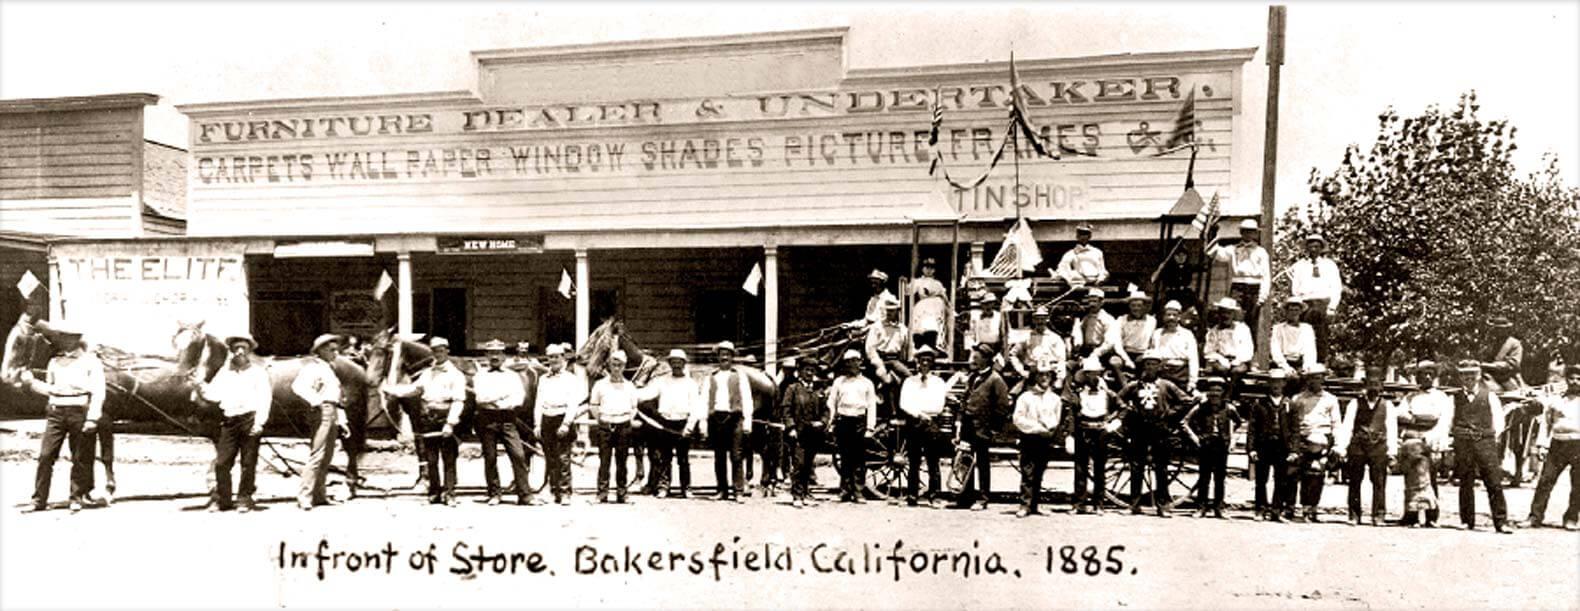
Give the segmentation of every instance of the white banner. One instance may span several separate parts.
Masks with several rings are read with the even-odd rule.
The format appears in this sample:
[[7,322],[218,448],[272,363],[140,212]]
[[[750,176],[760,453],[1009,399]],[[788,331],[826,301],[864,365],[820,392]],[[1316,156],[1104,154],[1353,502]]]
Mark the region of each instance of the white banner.
[[86,341],[143,354],[172,356],[174,350],[171,341],[180,321],[204,321],[204,331],[223,337],[228,334],[249,332],[250,311],[243,254],[212,256],[122,256],[64,257],[57,259],[65,319],[82,330]]

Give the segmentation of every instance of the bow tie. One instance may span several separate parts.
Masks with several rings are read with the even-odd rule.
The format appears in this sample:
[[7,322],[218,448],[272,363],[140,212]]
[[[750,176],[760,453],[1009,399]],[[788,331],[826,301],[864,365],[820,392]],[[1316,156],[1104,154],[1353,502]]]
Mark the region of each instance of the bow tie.
[[493,372],[501,372],[503,368],[499,367],[491,367],[489,370]]

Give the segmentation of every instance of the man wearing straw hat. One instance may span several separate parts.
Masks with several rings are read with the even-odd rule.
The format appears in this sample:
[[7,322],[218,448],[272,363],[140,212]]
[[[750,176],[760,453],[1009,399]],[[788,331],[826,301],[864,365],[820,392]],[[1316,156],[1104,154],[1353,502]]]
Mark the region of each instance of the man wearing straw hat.
[[968,315],[964,339],[964,348],[969,351],[980,345],[986,345],[996,354],[1000,352],[1004,325],[1004,315],[996,305],[997,299],[991,291],[984,291],[979,299],[973,303]]
[[1317,509],[1323,488],[1328,457],[1335,451],[1334,437],[1342,418],[1337,397],[1322,388],[1329,371],[1321,363],[1310,363],[1302,373],[1302,389],[1291,401],[1290,410],[1298,435],[1290,440],[1291,447],[1287,466],[1292,484],[1286,489],[1285,506],[1293,506],[1298,487],[1298,499],[1304,510],[1302,516],[1304,522],[1318,522]]
[[1208,329],[1203,345],[1203,367],[1209,374],[1229,376],[1231,390],[1237,378],[1248,371],[1255,349],[1249,327],[1238,319],[1240,308],[1237,302],[1228,296],[1213,304],[1212,312],[1216,319],[1212,327]]
[[950,384],[934,373],[933,366],[938,353],[925,344],[916,351],[916,373],[905,380],[900,393],[899,409],[906,417],[904,433],[908,451],[908,475],[906,501],[909,506],[917,506],[921,463],[925,461],[928,469],[928,505],[936,505],[939,501],[940,483],[939,458],[947,440],[942,437],[940,426]]
[[1039,306],[1032,313],[1032,325],[1028,338],[1013,349],[1010,354],[1010,362],[1019,378],[1024,381],[1029,381],[1035,362],[1035,355],[1045,351],[1049,360],[1056,364],[1052,385],[1055,389],[1062,387],[1066,362],[1069,348],[1066,338],[1050,326],[1051,314],[1047,306]]
[[1150,346],[1152,336],[1156,329],[1157,323],[1150,311],[1152,300],[1147,294],[1133,287],[1126,297],[1128,312],[1108,328],[1108,337],[1104,346],[1094,353],[1098,358],[1111,354],[1114,360],[1118,360],[1117,372],[1121,383],[1128,383],[1131,372],[1139,372],[1138,362]]
[[1537,441],[1538,447],[1548,452],[1548,460],[1544,463],[1530,508],[1528,525],[1533,528],[1542,526],[1552,489],[1563,470],[1569,469],[1570,484],[1567,507],[1563,514],[1563,528],[1570,531],[1580,530],[1580,365],[1569,365],[1565,368],[1566,382],[1564,395],[1542,401],[1544,411],[1541,422],[1544,435]]
[[239,453],[241,474],[237,494],[239,498],[236,506],[241,513],[254,510],[255,477],[261,433],[271,413],[272,389],[269,373],[262,365],[253,362],[251,355],[257,344],[248,334],[226,337],[225,344],[232,354],[227,365],[219,370],[211,381],[199,386],[200,397],[217,404],[223,414],[216,441],[216,458],[214,462],[215,483],[208,508],[210,512],[232,509],[231,469]]
[[833,428],[840,459],[840,502],[862,503],[865,477],[865,440],[876,429],[877,394],[872,382],[860,373],[862,356],[854,350],[846,350],[841,358],[842,375],[833,382],[828,392],[828,406],[833,415]]
[[1307,365],[1319,362],[1316,352],[1316,338],[1311,326],[1300,319],[1307,305],[1297,298],[1291,297],[1285,301],[1282,309],[1283,319],[1274,325],[1270,334],[1270,355],[1273,366],[1282,369],[1299,370]]
[[59,355],[49,360],[46,380],[41,383],[33,380],[33,374],[24,368],[18,375],[21,382],[33,390],[48,397],[45,425],[35,478],[33,509],[38,512],[47,509],[53,471],[63,443],[70,444],[71,458],[69,508],[74,514],[83,508],[94,485],[95,436],[105,397],[105,382],[103,366],[94,354],[85,350],[81,340],[82,332],[68,323],[56,323],[54,330],[61,342]]
[[[657,456],[653,466],[657,484],[655,496],[677,498],[688,498],[691,482],[691,471],[689,457],[690,437],[699,430],[706,415],[701,386],[690,376],[687,367],[690,358],[683,349],[675,348],[665,358],[670,374],[655,378],[638,393],[641,401],[658,400],[657,411],[659,429],[652,438],[657,450]],[[679,462],[678,490],[671,491],[671,462]]]
[[466,400],[467,381],[465,376],[450,358],[449,343],[444,337],[430,338],[429,346],[432,351],[434,363],[413,381],[423,405],[418,423],[418,433],[425,437],[424,449],[428,473],[428,496],[431,504],[456,505],[455,490],[457,476],[458,442],[453,430],[458,426]]
[[1267,251],[1259,243],[1260,228],[1256,220],[1248,218],[1241,221],[1239,226],[1241,238],[1233,247],[1220,245],[1216,239],[1206,247],[1205,252],[1215,260],[1229,264],[1231,269],[1231,282],[1229,292],[1239,303],[1254,334],[1255,322],[1259,319],[1261,303],[1268,297],[1271,282],[1270,259]]
[[1167,377],[1183,388],[1194,388],[1199,377],[1199,350],[1197,341],[1193,332],[1180,323],[1182,310],[1181,305],[1176,301],[1171,300],[1164,306],[1161,326],[1152,334],[1151,345],[1163,359],[1163,375]]
[[1102,288],[1092,287],[1084,292],[1084,313],[1074,326],[1072,339],[1076,357],[1086,358],[1100,351],[1108,342],[1111,327],[1115,325],[1116,319],[1103,309],[1106,295]]
[[544,352],[550,370],[539,378],[534,410],[534,435],[540,439],[543,446],[548,483],[555,502],[561,505],[568,505],[571,492],[570,454],[573,437],[571,429],[573,415],[587,396],[587,388],[584,376],[571,369],[567,362],[566,349],[563,344],[550,344]]
[[503,441],[514,479],[513,484],[519,505],[534,504],[527,488],[528,459],[517,424],[516,409],[525,401],[526,391],[520,374],[504,366],[504,352],[507,345],[496,338],[481,346],[487,357],[487,366],[476,372],[472,379],[477,409],[476,417],[479,440],[482,448],[487,496],[486,503],[493,506],[500,503],[501,490],[497,462],[497,444]]
[[1062,256],[1056,268],[1056,274],[1072,286],[1094,286],[1108,280],[1108,272],[1102,251],[1090,244],[1093,228],[1090,222],[1082,222],[1075,228],[1075,236],[1077,244]]
[[1316,359],[1323,362],[1328,361],[1328,332],[1329,322],[1337,310],[1343,291],[1343,281],[1336,263],[1325,255],[1327,243],[1322,234],[1313,232],[1305,238],[1306,255],[1296,260],[1290,267],[1292,296],[1305,303],[1304,321],[1311,325],[1315,335]]
[[598,503],[609,503],[608,497],[611,460],[615,473],[615,503],[628,503],[627,460],[631,446],[632,422],[637,414],[638,392],[635,386],[625,378],[625,368],[628,358],[624,350],[616,349],[608,355],[605,377],[594,383],[589,396],[589,406],[597,420],[602,439],[598,451],[600,461],[597,478]]
[[703,391],[709,416],[704,429],[714,453],[714,469],[719,500],[743,503],[746,483],[743,461],[750,458],[743,455],[743,440],[751,433],[754,403],[749,380],[746,373],[735,366],[736,348],[732,341],[721,341],[715,348],[717,369],[707,380]]
[[1503,478],[1496,440],[1503,430],[1505,413],[1499,398],[1482,379],[1479,361],[1460,360],[1456,370],[1460,389],[1452,394],[1453,404],[1448,417],[1455,461],[1454,472],[1459,484],[1459,517],[1466,530],[1475,530],[1475,480],[1480,479],[1486,488],[1495,532],[1510,533],[1513,527],[1507,520],[1507,509],[1502,487]]
[[1404,482],[1404,507],[1400,525],[1415,527],[1435,527],[1439,514],[1440,501],[1438,495],[1434,454],[1442,451],[1447,444],[1448,418],[1453,406],[1452,399],[1436,385],[1440,366],[1431,360],[1421,360],[1412,369],[1418,389],[1407,396],[1401,403],[1397,423],[1400,435],[1399,460]]

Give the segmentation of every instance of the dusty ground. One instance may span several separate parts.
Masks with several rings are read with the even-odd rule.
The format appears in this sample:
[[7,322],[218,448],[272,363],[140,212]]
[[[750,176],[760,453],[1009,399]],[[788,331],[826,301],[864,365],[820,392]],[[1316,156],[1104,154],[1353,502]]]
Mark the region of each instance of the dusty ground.
[[[1075,515],[1057,503],[1052,515],[1017,520],[1009,503],[985,512],[904,508],[878,503],[795,509],[785,499],[750,498],[745,505],[635,497],[631,506],[588,504],[597,459],[576,470],[577,504],[564,508],[477,505],[483,476],[475,445],[463,449],[461,508],[429,507],[420,495],[400,488],[412,482],[414,458],[389,450],[372,453],[363,464],[370,483],[397,491],[303,514],[290,502],[297,482],[260,467],[259,487],[267,509],[251,515],[202,513],[207,442],[152,435],[121,435],[117,449],[118,501],[110,508],[25,514],[38,445],[36,421],[0,422],[0,607],[300,608],[761,607],[1401,608],[1559,608],[1580,606],[1580,534],[1548,529],[1498,535],[1482,530],[1349,527],[1341,523],[1344,489],[1329,485],[1324,498],[1328,523],[1313,525],[1259,523],[1237,509],[1229,520]],[[1531,485],[1508,492],[1511,515],[1524,518],[1531,496]],[[1070,465],[1056,462],[1046,483],[1059,492],[1071,489]],[[692,468],[700,486],[712,486],[710,455],[698,453]],[[1018,479],[1008,464],[994,472],[997,490],[1014,491]],[[65,461],[56,468],[54,499],[64,501],[68,472]],[[1230,501],[1249,501],[1249,482],[1231,478]],[[274,440],[286,456],[305,457],[302,441]],[[507,553],[505,561],[457,560],[458,544],[463,555]],[[1395,476],[1388,491],[1396,520],[1403,483]],[[1548,519],[1561,513],[1568,486],[1560,483]],[[897,578],[889,557],[898,543],[903,566]],[[643,570],[637,575],[626,563],[627,546]],[[1062,546],[1074,546],[1070,565],[1063,561]],[[327,551],[322,579],[316,552]],[[831,484],[836,476],[826,467],[820,479]],[[751,553],[771,559],[766,571]],[[650,552],[663,553],[654,572]],[[1082,560],[1089,545],[1098,561]],[[1441,491],[1453,506],[1454,488]],[[1458,524],[1449,510],[1442,523]]]

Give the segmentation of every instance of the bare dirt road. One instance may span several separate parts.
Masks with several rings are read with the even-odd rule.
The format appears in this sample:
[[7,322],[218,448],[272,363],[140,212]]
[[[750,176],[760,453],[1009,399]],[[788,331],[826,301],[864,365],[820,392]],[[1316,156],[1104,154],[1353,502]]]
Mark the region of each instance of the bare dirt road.
[[[983,512],[910,508],[879,503],[792,508],[786,498],[751,498],[743,504],[633,496],[633,505],[589,505],[596,457],[576,470],[577,502],[571,506],[479,505],[482,467],[474,457],[462,461],[463,504],[455,508],[427,505],[422,495],[402,489],[413,480],[414,458],[394,451],[373,452],[363,462],[371,484],[395,490],[304,513],[291,502],[297,482],[260,467],[259,486],[266,510],[251,514],[203,513],[204,469],[213,452],[205,440],[121,434],[117,450],[118,501],[110,508],[26,513],[38,443],[35,424],[0,422],[0,552],[0,608],[373,608],[917,608],[1563,608],[1580,606],[1580,534],[1551,529],[1493,535],[1483,514],[1481,530],[1350,527],[1341,522],[1344,488],[1330,485],[1324,497],[1326,524],[1256,523],[1241,509],[1226,520],[1121,515],[1083,516],[1055,503],[1051,515],[1015,519],[1011,503]],[[1071,490],[1070,465],[1055,463],[1046,484],[1058,492]],[[698,453],[692,467],[700,486],[712,486],[711,455]],[[1510,512],[1523,519],[1530,499],[1530,486],[1509,491]],[[995,471],[995,489],[1013,491],[1018,479],[1008,464]],[[54,500],[65,500],[67,467],[64,461],[56,468]],[[275,440],[287,457],[306,455],[301,441]],[[1249,500],[1249,483],[1231,479],[1230,500]],[[1389,500],[1396,520],[1402,484],[1394,477]],[[1548,519],[1560,514],[1568,488],[1561,483]],[[1455,489],[1442,489],[1452,506]],[[1442,523],[1458,524],[1451,510]],[[836,481],[825,467],[824,484]]]

